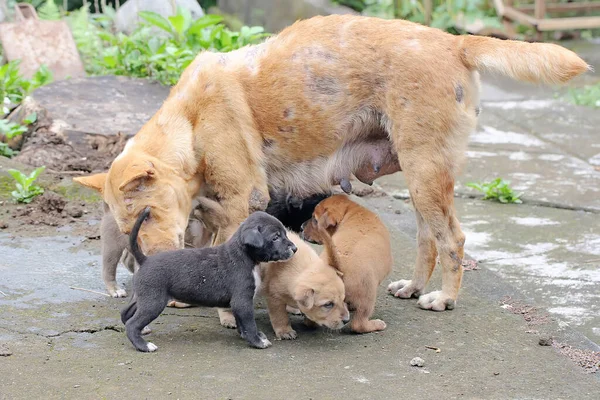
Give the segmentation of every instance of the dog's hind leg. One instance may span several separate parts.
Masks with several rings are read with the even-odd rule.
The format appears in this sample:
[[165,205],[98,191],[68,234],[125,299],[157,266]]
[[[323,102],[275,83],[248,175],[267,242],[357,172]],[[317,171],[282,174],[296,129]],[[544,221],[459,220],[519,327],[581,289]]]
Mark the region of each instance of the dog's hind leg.
[[136,312],[126,323],[126,332],[127,336],[137,350],[144,352],[152,352],[156,351],[158,347],[152,343],[145,341],[142,337],[142,335],[147,326],[159,316],[166,306],[166,297],[158,296],[146,297],[141,300],[138,299]]
[[262,349],[269,347],[271,343],[264,334],[258,330],[255,319],[253,306],[253,297],[237,297],[239,298],[232,298],[231,305],[234,317],[237,323],[237,327],[241,337],[254,347]]
[[[370,320],[374,310],[376,299],[376,288],[367,288],[363,287],[361,298],[362,302],[353,302],[356,304],[356,310],[350,322],[349,326],[351,331],[357,333],[366,333],[385,330],[386,326],[386,323],[379,319]],[[361,284],[357,282],[357,286]]]
[[[454,308],[463,275],[462,265],[465,237],[455,216],[454,201],[454,175],[466,146],[468,138],[467,124],[460,131],[457,126],[452,131],[450,122],[437,120],[431,121],[417,120],[421,123],[411,127],[410,120],[406,120],[399,124],[402,128],[395,138],[400,161],[407,181],[412,201],[418,213],[419,233],[417,263],[415,267],[415,280],[399,288],[401,296],[408,296],[421,291],[435,264],[435,252],[432,245],[432,237],[443,269],[442,290],[420,296],[418,303],[420,307],[437,311],[441,311]],[[442,109],[439,114],[444,115],[450,113]],[[443,131],[448,126],[448,132]]]

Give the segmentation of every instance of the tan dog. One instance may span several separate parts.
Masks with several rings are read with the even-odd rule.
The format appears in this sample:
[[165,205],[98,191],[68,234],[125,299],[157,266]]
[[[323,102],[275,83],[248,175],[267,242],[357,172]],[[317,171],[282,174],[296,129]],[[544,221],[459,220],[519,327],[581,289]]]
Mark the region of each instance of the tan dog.
[[386,328],[385,322],[381,320],[369,320],[373,313],[375,307],[377,288],[391,271],[393,261],[391,251],[390,235],[387,229],[376,214],[354,202],[348,196],[339,194],[326,199],[317,205],[313,214],[313,218],[305,224],[303,235],[307,240],[326,245],[320,257],[326,261],[330,256],[332,246],[326,244],[331,241],[339,253],[339,268],[343,275],[343,280],[346,291],[345,301],[351,310],[356,310],[350,322],[350,330],[359,333],[365,333],[382,330]]
[[294,233],[288,231],[288,237],[296,246],[298,250],[291,260],[283,262],[267,263],[262,265],[262,277],[261,294],[266,297],[269,315],[273,328],[278,339],[295,339],[297,335],[290,325],[288,310],[293,312],[297,309],[316,325],[323,326],[333,329],[341,329],[349,319],[349,311],[344,301],[345,295],[345,288],[339,273],[335,249],[331,252],[334,256],[324,260],[318,256],[314,249]]
[[[146,123],[112,164],[108,173],[81,178],[77,181],[101,192],[123,233],[128,233],[141,210],[148,205],[154,210],[153,218],[143,225],[140,234],[146,254],[183,247],[184,233],[194,197],[202,195],[217,199],[225,208],[231,224],[216,235],[215,243],[223,243],[252,210],[266,208],[269,188],[280,189],[300,197],[328,190],[333,184],[346,184],[351,174],[365,183],[401,169],[404,173],[416,212],[418,229],[418,255],[413,279],[394,285],[395,294],[405,299],[423,292],[439,256],[443,271],[442,291],[423,296],[421,307],[442,311],[455,305],[462,278],[462,262],[465,237],[460,228],[453,202],[455,178],[461,169],[469,135],[475,129],[479,110],[479,70],[485,70],[523,81],[545,83],[564,83],[590,69],[574,52],[553,44],[529,43],[473,36],[456,36],[411,22],[344,15],[334,15],[299,21],[264,43],[224,54],[204,51],[189,65],[159,111]],[[222,322],[233,323],[231,314],[220,313]]]

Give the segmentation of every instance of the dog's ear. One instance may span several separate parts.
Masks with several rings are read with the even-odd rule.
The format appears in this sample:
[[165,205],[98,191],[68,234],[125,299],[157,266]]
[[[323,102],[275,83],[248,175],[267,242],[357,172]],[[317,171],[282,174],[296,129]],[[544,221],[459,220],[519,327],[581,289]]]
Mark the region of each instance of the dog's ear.
[[308,309],[312,308],[314,304],[314,297],[315,291],[311,288],[301,287],[297,287],[297,288],[294,294],[294,300],[304,307]]
[[84,186],[95,190],[102,194],[104,191],[106,180],[108,173],[100,173],[93,175],[73,178],[73,182],[74,181]]
[[119,190],[123,192],[129,191],[134,189],[141,184],[144,179],[150,179],[155,177],[156,171],[153,164],[149,162],[144,162],[136,163],[131,165],[126,168],[123,174],[122,180],[119,186]]
[[322,228],[327,229],[337,226],[337,220],[332,216],[328,210],[321,215],[321,216],[318,221],[319,226]]
[[248,228],[242,231],[241,239],[243,244],[249,246],[256,248],[262,248],[264,245],[264,239],[257,226],[253,228]]

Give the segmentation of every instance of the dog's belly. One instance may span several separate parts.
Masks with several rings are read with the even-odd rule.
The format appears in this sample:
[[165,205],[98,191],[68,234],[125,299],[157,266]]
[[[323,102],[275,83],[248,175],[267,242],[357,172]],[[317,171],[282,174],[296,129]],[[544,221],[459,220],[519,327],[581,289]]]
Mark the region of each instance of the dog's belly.
[[330,155],[324,155],[301,162],[291,163],[286,163],[287,155],[284,151],[267,154],[267,173],[270,187],[288,192],[293,195],[304,197],[330,190],[331,186],[339,184],[344,180],[350,180],[352,175],[364,183],[372,184],[375,179],[381,176],[391,174],[401,170],[397,155],[389,139],[375,139],[359,140],[343,144]]

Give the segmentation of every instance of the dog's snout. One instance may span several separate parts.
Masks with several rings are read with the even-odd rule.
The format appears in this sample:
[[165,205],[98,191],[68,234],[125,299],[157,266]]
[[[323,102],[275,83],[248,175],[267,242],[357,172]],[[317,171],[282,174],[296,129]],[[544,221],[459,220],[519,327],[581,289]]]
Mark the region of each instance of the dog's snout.
[[346,324],[350,321],[350,317],[348,316],[347,316],[343,318],[342,321],[345,325]]
[[292,242],[290,248],[293,253],[296,253],[298,249],[296,245],[293,243]]

